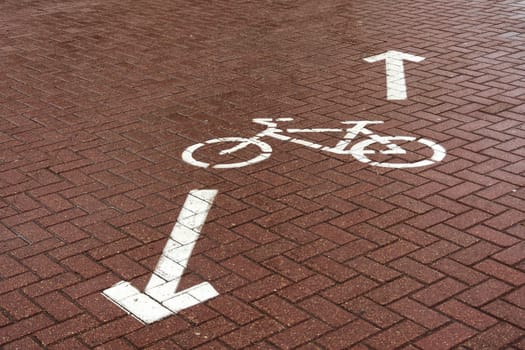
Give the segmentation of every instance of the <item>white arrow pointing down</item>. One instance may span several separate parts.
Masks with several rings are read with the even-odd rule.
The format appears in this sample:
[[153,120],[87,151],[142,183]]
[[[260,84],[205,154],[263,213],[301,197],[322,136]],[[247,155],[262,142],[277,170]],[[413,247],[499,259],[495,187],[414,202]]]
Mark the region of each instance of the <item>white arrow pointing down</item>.
[[193,306],[217,296],[217,292],[210,283],[204,282],[179,292],[176,291],[182,275],[188,263],[195,245],[217,192],[216,190],[194,190],[189,193],[156,267],[143,293],[126,281],[122,281],[103,291],[104,295],[123,309],[131,314],[141,321],[147,324],[155,322],[189,307]]
[[370,63],[385,60],[386,70],[386,76],[387,80],[386,84],[387,88],[387,100],[405,100],[407,97],[407,93],[404,69],[403,60],[406,60],[414,62],[420,62],[426,58],[397,51],[391,50],[384,53],[366,58],[364,58],[365,61]]

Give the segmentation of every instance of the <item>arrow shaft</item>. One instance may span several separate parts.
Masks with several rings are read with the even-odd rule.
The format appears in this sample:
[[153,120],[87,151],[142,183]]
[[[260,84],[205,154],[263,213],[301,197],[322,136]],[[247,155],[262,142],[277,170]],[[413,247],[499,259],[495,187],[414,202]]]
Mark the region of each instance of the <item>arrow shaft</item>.
[[405,77],[404,66],[402,59],[390,58],[385,59],[386,71],[387,98],[387,100],[403,100],[407,98],[406,83]]
[[187,197],[176,223],[170,235],[157,265],[145,289],[145,293],[161,284],[171,282],[171,287],[176,290],[181,277],[188,263],[195,245],[217,192],[216,190],[192,190]]

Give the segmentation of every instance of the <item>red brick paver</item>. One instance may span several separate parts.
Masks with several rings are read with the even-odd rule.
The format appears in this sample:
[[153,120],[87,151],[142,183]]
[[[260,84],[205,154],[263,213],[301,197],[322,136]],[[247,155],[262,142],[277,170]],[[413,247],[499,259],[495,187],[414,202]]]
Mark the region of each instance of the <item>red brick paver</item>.
[[[0,224],[0,349],[525,349],[525,130],[524,9],[521,1],[324,1],[304,0],[282,1],[107,1],[3,1],[0,5]],[[250,137],[262,130],[252,118],[293,117],[293,128],[336,128],[345,120],[384,120],[370,128],[381,134],[418,136],[434,140],[447,149],[446,159],[429,167],[406,169],[375,168],[350,158],[271,139],[271,159],[239,169],[201,169],[184,162],[180,155],[186,147],[209,139],[230,136]],[[100,293],[122,279],[142,290],[155,267],[189,190],[215,189],[219,190],[179,288],[184,289],[207,280],[220,296],[149,325],[143,325]],[[407,100],[386,100],[385,63],[367,63],[363,59],[392,49],[426,58],[423,62],[405,62]],[[332,133],[307,136],[330,145],[337,141]]]

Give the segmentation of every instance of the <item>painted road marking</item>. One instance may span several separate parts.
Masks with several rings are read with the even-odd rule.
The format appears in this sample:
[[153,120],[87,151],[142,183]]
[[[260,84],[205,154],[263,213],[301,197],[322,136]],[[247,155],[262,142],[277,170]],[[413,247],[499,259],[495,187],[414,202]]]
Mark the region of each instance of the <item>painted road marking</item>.
[[190,258],[218,190],[192,190],[188,195],[155,269],[143,293],[126,281],[122,281],[103,291],[103,295],[141,321],[147,324],[153,323],[187,308],[198,304],[215,297],[219,294],[210,283],[204,282],[179,292],[177,290],[181,278]]
[[385,60],[386,72],[387,100],[403,100],[407,99],[407,92],[404,69],[403,60],[406,60],[414,62],[421,62],[426,58],[397,51],[391,50],[384,53],[366,58],[363,59],[370,63]]
[[[286,129],[278,128],[278,123],[292,121],[292,118],[279,118],[275,119],[265,118],[258,118],[251,120],[257,124],[266,125],[266,129],[249,138],[239,137],[226,137],[213,139],[187,147],[182,154],[182,159],[187,163],[197,167],[221,169],[238,168],[254,164],[270,158],[272,151],[272,147],[260,139],[264,137],[268,137],[282,141],[295,143],[309,148],[340,155],[347,155],[352,156],[357,160],[373,166],[392,168],[411,168],[431,165],[444,159],[446,151],[442,146],[430,140],[408,136],[380,136],[368,129],[368,125],[380,124],[384,121],[371,121],[367,120],[353,121],[341,121],[345,125],[354,125],[347,128],[323,128],[301,129],[290,128]],[[226,149],[217,152],[218,155],[232,154],[253,144],[259,148],[260,154],[252,153],[253,159],[236,161],[235,157],[230,163],[219,163],[211,164],[198,160],[199,156],[198,150],[209,145],[215,145],[219,144]],[[374,154],[387,155],[402,155],[407,153],[406,149],[391,141],[402,141],[406,143],[417,143],[428,148],[422,157],[430,158],[406,163],[399,161],[390,163],[386,160],[381,162],[373,161],[368,155],[374,156]],[[292,137],[285,134],[312,133],[328,133],[339,132],[344,134],[341,140],[333,147],[315,143],[310,141]],[[352,145],[352,142],[359,134],[369,138]],[[375,150],[369,147],[375,143],[381,145],[382,150]]]

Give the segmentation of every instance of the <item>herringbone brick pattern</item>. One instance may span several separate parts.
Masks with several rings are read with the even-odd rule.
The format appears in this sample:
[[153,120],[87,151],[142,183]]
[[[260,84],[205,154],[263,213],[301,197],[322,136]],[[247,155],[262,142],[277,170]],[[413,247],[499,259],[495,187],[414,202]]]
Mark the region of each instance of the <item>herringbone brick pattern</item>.
[[[354,1],[350,0],[232,1],[153,1],[5,0],[0,5],[0,290],[0,348],[5,349],[309,349],[525,349],[525,59],[524,6],[521,1]],[[294,127],[337,127],[342,120],[384,120],[373,129],[383,134],[421,136],[437,141],[447,149],[447,158],[434,166],[410,169],[380,168],[275,140],[271,159],[242,169],[198,169],[181,161],[181,152],[188,146],[214,137],[251,136],[260,130],[251,118],[294,117]],[[188,191],[200,188],[218,189],[218,195],[194,251],[180,289],[208,280],[221,295],[146,327],[106,299],[100,292],[123,279],[142,289],[153,270]],[[386,101],[384,64],[367,64],[362,58],[393,49],[425,57],[421,63],[406,63],[408,100]],[[334,142],[328,135],[317,141]]]

